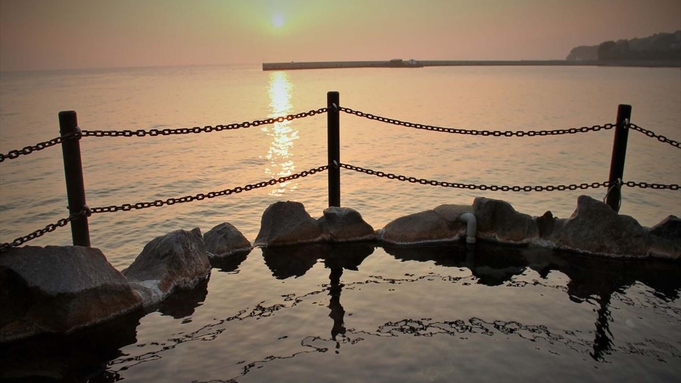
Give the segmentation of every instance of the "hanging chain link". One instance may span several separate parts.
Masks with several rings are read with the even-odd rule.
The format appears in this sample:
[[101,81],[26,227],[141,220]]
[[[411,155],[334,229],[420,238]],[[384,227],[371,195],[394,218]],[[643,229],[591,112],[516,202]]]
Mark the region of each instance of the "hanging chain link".
[[22,149],[18,150],[12,150],[5,154],[0,153],[0,163],[8,159],[15,159],[22,155],[28,155],[35,152],[54,146],[61,143],[65,139],[73,137],[78,135],[78,133],[70,133],[64,136],[57,137],[47,141],[41,142],[35,145],[27,146]]
[[654,138],[663,143],[667,143],[677,148],[681,148],[681,143],[677,141],[668,138],[662,135],[659,135],[649,130],[643,128],[635,124],[631,123],[629,125],[630,129],[640,132],[651,138]]
[[412,177],[368,169],[357,166],[341,163],[340,166],[347,169],[380,177],[424,185],[437,186],[464,189],[478,190],[523,192],[559,191],[585,189],[605,187],[609,186],[609,181],[566,185],[530,186],[510,186],[504,185],[500,186],[496,185],[482,185],[446,182]]
[[50,224],[27,235],[17,238],[10,243],[4,243],[0,245],[0,253],[5,252],[11,248],[19,246],[24,243],[42,236],[47,233],[52,232],[58,228],[66,226],[70,222],[76,220],[82,216],[90,216],[93,212],[85,205],[80,212],[70,215],[69,217],[60,219],[56,223]]
[[418,129],[448,133],[470,135],[490,136],[497,137],[519,137],[550,136],[591,132],[591,131],[610,130],[616,126],[610,123],[602,125],[595,125],[590,127],[586,127],[564,129],[529,131],[499,131],[475,130],[451,128],[447,128],[398,120],[375,115],[358,111],[341,106],[340,110],[346,113],[373,120],[385,123]]
[[283,116],[275,117],[259,120],[255,120],[225,125],[206,126],[202,127],[166,129],[134,130],[105,131],[103,130],[82,130],[82,136],[87,137],[128,137],[161,136],[204,133],[217,132],[225,130],[234,130],[244,128],[255,127],[263,125],[269,125],[313,116],[327,112],[327,107],[305,112]]
[[197,200],[211,199],[216,197],[234,194],[274,185],[304,177],[318,173],[328,169],[327,164],[316,168],[314,168],[295,174],[252,184],[248,184],[242,187],[239,187],[206,193],[201,193],[191,196],[185,196],[177,198],[169,198],[165,200],[157,200],[149,202],[140,202],[133,204],[125,204],[116,206],[98,207],[92,208],[92,213],[106,213],[122,211],[128,211],[132,210],[173,205],[179,203],[191,202]]
[[[592,189],[611,186],[609,181],[575,184],[545,185],[529,186],[531,185],[521,186],[495,185],[455,183],[424,179],[383,172],[343,163],[341,163],[340,167],[366,174],[391,179],[424,185],[476,190],[488,190],[492,191],[515,192],[531,192],[577,190]],[[662,190],[666,189],[671,190],[680,190],[681,186],[677,184],[669,184],[651,183],[630,181],[624,182],[619,181],[622,183],[613,185],[613,187],[620,186],[647,188]]]
[[4,252],[13,247],[17,247],[30,240],[40,237],[46,233],[54,231],[56,228],[64,226],[83,215],[90,216],[95,213],[105,213],[140,209],[173,205],[177,203],[183,203],[212,198],[239,193],[278,184],[305,177],[327,170],[328,166],[324,165],[287,176],[234,188],[213,192],[197,194],[193,196],[187,196],[176,198],[169,198],[165,200],[156,200],[152,202],[141,202],[133,204],[125,204],[117,206],[98,207],[92,208],[85,206],[80,212],[59,220],[56,223],[47,225],[45,228],[37,230],[25,236],[16,239],[10,243],[5,243],[0,245],[0,253]]
[[628,187],[636,187],[645,189],[648,188],[660,190],[671,190],[675,191],[681,189],[681,185],[675,184],[671,184],[649,183],[643,182],[627,181],[622,184]]

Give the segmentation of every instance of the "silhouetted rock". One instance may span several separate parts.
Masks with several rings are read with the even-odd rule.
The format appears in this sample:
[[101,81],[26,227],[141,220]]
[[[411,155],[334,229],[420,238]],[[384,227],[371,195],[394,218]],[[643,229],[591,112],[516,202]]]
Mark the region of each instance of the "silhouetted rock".
[[551,238],[558,247],[598,254],[616,255],[638,257],[647,256],[647,232],[633,217],[618,214],[607,205],[588,196],[579,196],[577,208],[570,218],[565,221],[564,226],[552,234]]
[[316,242],[321,240],[322,230],[319,226],[316,220],[309,215],[302,204],[298,202],[287,201],[285,202],[277,202],[269,206],[262,215],[260,230],[255,241],[255,246],[263,247],[277,245],[286,245]]
[[531,242],[539,237],[539,233],[537,225],[532,217],[526,214],[517,212],[508,202],[504,201],[479,197],[474,200],[473,206],[474,212],[477,219],[477,234],[478,238],[506,243],[521,244],[526,244]]
[[654,256],[677,259],[681,257],[681,219],[675,216],[671,215],[653,227],[649,232],[649,254]]
[[677,241],[681,241],[681,219],[673,215],[672,214],[650,229],[650,234],[661,238],[666,239]]
[[375,231],[372,226],[365,222],[360,213],[353,209],[341,207],[330,207],[324,210],[322,217],[318,219],[318,223],[322,230],[324,236],[328,241],[337,242],[361,241],[368,240],[372,240],[376,239]]
[[387,243],[394,244],[410,244],[457,241],[465,234],[465,223],[458,221],[458,217],[465,212],[470,211],[470,207],[454,205],[442,205],[433,210],[429,210],[398,218],[386,225],[380,232],[379,239]]
[[209,257],[226,257],[238,253],[250,251],[252,248],[251,244],[239,230],[229,223],[225,222],[216,226],[205,234],[203,238],[206,249],[208,252]]
[[156,238],[147,244],[129,268],[122,272],[128,280],[133,289],[139,293],[145,307],[162,301],[176,289],[190,289],[209,277],[211,267],[200,230],[196,228],[191,231],[179,230]]
[[547,211],[541,217],[537,217],[535,221],[537,226],[540,238],[549,238],[553,232],[556,225],[556,219],[553,215],[551,211]]
[[133,291],[124,277],[109,263],[99,249],[76,246],[49,246],[45,247],[28,246],[12,249],[0,255],[0,328],[0,343],[28,337],[42,333],[59,333],[63,334],[112,319],[141,307],[141,300]]
[[135,310],[129,313],[97,325],[78,330],[68,334],[47,334],[8,343],[0,343],[0,382],[97,382],[101,383],[118,381],[122,379],[116,371],[111,370],[108,363],[121,356],[123,347],[136,343],[136,330],[140,319],[144,314],[143,310]]

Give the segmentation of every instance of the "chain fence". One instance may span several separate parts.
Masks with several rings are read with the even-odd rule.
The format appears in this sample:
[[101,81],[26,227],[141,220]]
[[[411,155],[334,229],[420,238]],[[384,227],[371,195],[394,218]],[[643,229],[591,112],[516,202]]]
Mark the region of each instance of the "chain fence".
[[[280,123],[327,113],[329,108],[320,108],[298,113],[223,125],[186,128],[138,130],[82,130],[17,150],[11,150],[6,154],[0,153],[0,162],[28,155],[62,143],[64,139],[88,137],[150,137],[218,132],[225,130],[234,130]],[[281,183],[315,174],[329,169],[326,165],[288,176],[229,189],[163,200],[90,208],[86,206],[78,213],[59,220],[27,235],[20,237],[9,243],[0,244],[0,253],[51,232],[84,215],[125,211],[155,207],[160,207],[235,194]],[[424,185],[486,191],[537,192],[593,189],[603,187],[609,188],[625,186],[663,190],[679,190],[679,185],[629,181],[625,182],[620,181],[615,185],[610,185],[610,181],[575,184],[543,185],[530,185],[520,186],[455,183],[413,177],[379,171],[342,163],[340,167],[369,175]],[[487,137],[524,137],[551,136],[594,132],[613,129],[616,125],[611,123],[565,129],[523,131],[519,130],[477,130],[448,128],[399,120],[376,115],[344,107],[337,107],[338,111],[375,121],[422,130]],[[629,122],[628,127],[660,142],[681,148],[679,141],[675,141]]]
[[0,153],[0,163],[8,159],[15,159],[23,155],[28,155],[35,152],[43,150],[61,143],[65,139],[67,139],[76,136],[76,134],[68,134],[63,136],[57,137],[47,141],[37,143],[36,145],[27,146],[21,149],[17,150],[11,150],[6,154]]
[[50,224],[27,235],[17,238],[12,242],[0,244],[0,253],[6,252],[10,249],[21,245],[31,240],[35,239],[66,225],[70,222],[84,215],[89,217],[93,214],[102,213],[111,213],[121,211],[126,211],[156,207],[168,206],[180,203],[185,203],[245,192],[294,180],[323,172],[328,169],[328,165],[324,165],[294,174],[256,183],[205,193],[174,198],[169,198],[164,200],[160,199],[154,201],[90,208],[86,206],[78,213],[59,220],[55,224]]
[[[592,189],[611,186],[609,181],[575,184],[545,185],[547,186],[539,185],[532,186],[530,185],[520,186],[473,184],[446,182],[413,177],[379,171],[343,163],[341,163],[340,167],[369,175],[424,185],[454,188],[486,191],[519,192],[543,192],[560,191],[571,190],[569,191]],[[628,181],[619,184],[630,187],[649,188],[661,190],[665,189],[674,190],[679,190],[681,185],[675,184],[664,184]]]
[[452,128],[447,128],[438,126],[409,122],[380,116],[351,109],[352,108],[341,107],[340,111],[360,117],[384,123],[407,127],[417,129],[447,133],[479,136],[508,137],[522,137],[551,136],[592,132],[612,129],[617,125],[610,123],[588,127],[548,130],[536,130],[526,131],[518,130],[514,131],[508,130],[504,131],[496,130],[492,131],[484,130],[476,130]]
[[192,134],[219,132],[225,130],[232,130],[243,129],[295,120],[322,114],[327,113],[327,108],[319,108],[300,113],[283,116],[274,117],[224,125],[220,125],[188,128],[137,130],[83,130],[81,133],[83,137],[139,137],[152,136],[150,137],[162,136]]
[[681,143],[678,141],[672,140],[662,135],[659,135],[649,130],[643,128],[635,124],[630,123],[629,127],[633,130],[637,131],[651,138],[655,138],[660,142],[669,144],[677,148],[681,149]]
[[29,241],[42,236],[47,233],[55,231],[57,228],[66,226],[70,222],[76,220],[82,216],[91,216],[91,211],[85,206],[81,211],[68,217],[60,219],[55,223],[49,224],[44,227],[24,236],[16,238],[15,240],[9,243],[4,243],[0,245],[0,253],[5,252],[11,248],[19,246]]
[[15,159],[22,155],[27,155],[59,144],[65,139],[72,137],[76,137],[79,139],[83,137],[140,137],[151,136],[149,137],[191,134],[218,132],[225,130],[234,130],[273,124],[309,117],[326,113],[328,108],[311,109],[310,111],[263,119],[259,119],[232,124],[187,128],[136,130],[81,130],[77,133],[73,133],[62,136],[43,142],[16,150],[11,150],[6,154],[0,153],[0,163],[8,159]]
[[[65,139],[73,136],[82,137],[150,137],[218,132],[225,130],[234,130],[280,123],[327,113],[329,108],[319,108],[295,114],[222,125],[186,128],[137,130],[83,130],[75,134],[70,134],[16,150],[11,150],[6,154],[0,153],[0,163],[8,159],[15,159],[23,155],[27,155],[61,143]],[[613,129],[616,125],[611,123],[575,128],[547,130],[532,130],[528,131],[518,130],[491,130],[478,130],[450,128],[404,121],[371,114],[345,107],[340,107],[339,110],[345,113],[380,122],[417,129],[455,134],[498,137],[539,137],[594,132]],[[681,149],[681,143],[631,123],[628,127],[649,137]]]
[[[514,131],[510,130],[503,131],[499,130],[477,130],[450,128],[404,121],[385,117],[360,111],[345,107],[341,107],[340,111],[360,117],[384,123],[407,127],[417,129],[447,133],[480,136],[505,137],[522,137],[551,136],[595,132],[602,130],[610,130],[616,127],[616,124],[608,123],[601,125],[586,126],[577,128],[546,130],[534,130],[526,131],[518,130]],[[677,148],[681,148],[681,143],[643,128],[630,122],[629,128],[644,134],[649,137],[654,138],[663,143],[669,144]]]

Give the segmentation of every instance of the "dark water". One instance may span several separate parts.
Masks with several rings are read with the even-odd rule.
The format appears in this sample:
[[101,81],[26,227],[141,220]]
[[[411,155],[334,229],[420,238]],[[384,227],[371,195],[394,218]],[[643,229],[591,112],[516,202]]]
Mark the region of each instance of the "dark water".
[[11,381],[124,382],[315,382],[586,381],[672,382],[681,379],[681,267],[679,263],[606,259],[532,248],[510,248],[478,243],[475,249],[459,245],[443,247],[378,247],[367,243],[343,246],[317,245],[260,250],[214,263],[210,280],[194,289],[176,294],[146,315],[142,311],[113,322],[66,337],[46,337],[0,347],[0,378]]

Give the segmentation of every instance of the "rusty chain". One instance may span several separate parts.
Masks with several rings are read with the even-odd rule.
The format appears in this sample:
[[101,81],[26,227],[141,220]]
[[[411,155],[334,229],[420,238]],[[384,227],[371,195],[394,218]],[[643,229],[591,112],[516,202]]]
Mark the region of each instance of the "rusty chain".
[[[577,184],[562,185],[532,186],[528,185],[524,186],[492,185],[483,185],[447,182],[411,177],[364,168],[348,164],[341,163],[340,167],[358,172],[385,178],[424,185],[437,186],[464,189],[497,191],[526,192],[559,191],[585,189],[605,187],[611,186],[609,181]],[[652,183],[628,181],[621,184],[630,187],[659,189],[680,190],[679,184],[666,184]]]
[[92,208],[92,213],[105,213],[123,211],[128,211],[132,210],[173,205],[177,203],[182,203],[191,202],[197,200],[211,199],[216,197],[235,194],[281,183],[315,174],[328,169],[327,165],[310,169],[302,172],[276,179],[274,178],[267,181],[260,182],[253,184],[248,184],[242,187],[237,187],[214,192],[204,193],[176,198],[169,198],[165,200],[160,199],[149,202],[141,202],[133,204],[125,204],[116,206],[98,207]]
[[235,123],[224,125],[206,126],[202,127],[166,129],[134,130],[105,131],[103,130],[82,130],[82,137],[128,137],[161,136],[218,132],[224,130],[234,130],[244,128],[255,127],[263,125],[268,125],[313,116],[327,112],[327,107],[300,113],[281,116],[258,120],[247,121],[240,123]]
[[417,129],[457,134],[502,137],[519,137],[550,136],[583,133],[594,131],[609,130],[617,126],[610,123],[588,127],[549,130],[527,131],[513,131],[509,130],[505,131],[494,130],[494,131],[451,128],[415,123],[388,118],[351,109],[341,106],[340,110],[346,113],[373,120],[389,124],[397,125]]
[[681,189],[681,185],[675,184],[668,184],[652,183],[640,182],[630,181],[626,181],[621,184],[628,187],[636,187],[645,189],[648,188],[659,190],[671,190],[675,191]]
[[61,219],[56,223],[48,225],[45,228],[37,230],[25,236],[17,238],[13,242],[0,245],[0,253],[4,252],[13,247],[19,246],[26,242],[39,237],[45,234],[65,225],[83,215],[89,216],[96,213],[106,213],[132,210],[173,205],[177,203],[183,203],[212,198],[239,193],[277,184],[301,178],[327,170],[328,166],[324,165],[287,176],[281,177],[239,187],[206,193],[200,193],[193,196],[187,196],[176,198],[169,198],[165,200],[156,200],[152,202],[141,202],[133,204],[114,205],[112,206],[90,208],[86,206],[78,213],[67,218]]
[[27,235],[17,238],[10,243],[4,243],[0,245],[0,253],[5,252],[11,248],[19,246],[24,243],[42,236],[47,233],[52,232],[58,228],[66,226],[70,222],[75,220],[83,216],[90,216],[93,212],[85,205],[80,212],[73,214],[68,217],[60,219],[55,223],[46,225],[44,228],[37,230]]
[[[224,130],[233,130],[271,124],[278,122],[290,121],[328,112],[328,108],[319,108],[300,113],[232,124],[188,128],[137,130],[83,130],[77,133],[56,138],[17,150],[11,150],[6,154],[0,153],[0,163],[8,159],[15,159],[22,155],[27,155],[61,143],[63,139],[71,136],[82,137],[125,137],[164,136],[182,134],[192,134],[216,132]],[[458,134],[503,137],[519,137],[550,136],[583,133],[594,131],[607,130],[614,128],[615,124],[596,125],[588,127],[549,130],[527,131],[473,130],[441,127],[398,120],[370,114],[344,107],[338,109],[343,112],[376,121],[418,129]],[[681,149],[681,143],[658,134],[634,124],[629,124],[630,128],[657,140],[663,143],[667,143]]]
[[70,138],[77,135],[76,133],[69,133],[69,134],[51,139],[51,140],[40,142],[36,145],[28,146],[18,150],[11,150],[6,154],[0,153],[0,163],[8,159],[15,159],[22,155],[28,155],[32,153],[36,152],[61,143],[65,138]]
[[651,131],[643,128],[635,124],[631,123],[629,125],[630,129],[637,131],[651,138],[654,138],[663,143],[667,143],[677,148],[681,148],[681,143],[678,141],[672,140],[662,135],[658,135]]
[[551,186],[553,185],[543,186],[510,186],[504,185],[500,186],[494,185],[482,185],[445,182],[412,177],[368,169],[352,165],[341,163],[340,166],[347,169],[376,176],[381,177],[425,185],[446,187],[463,189],[480,190],[521,192],[544,191],[560,191],[606,187],[609,185],[609,181],[600,182],[576,184]]

